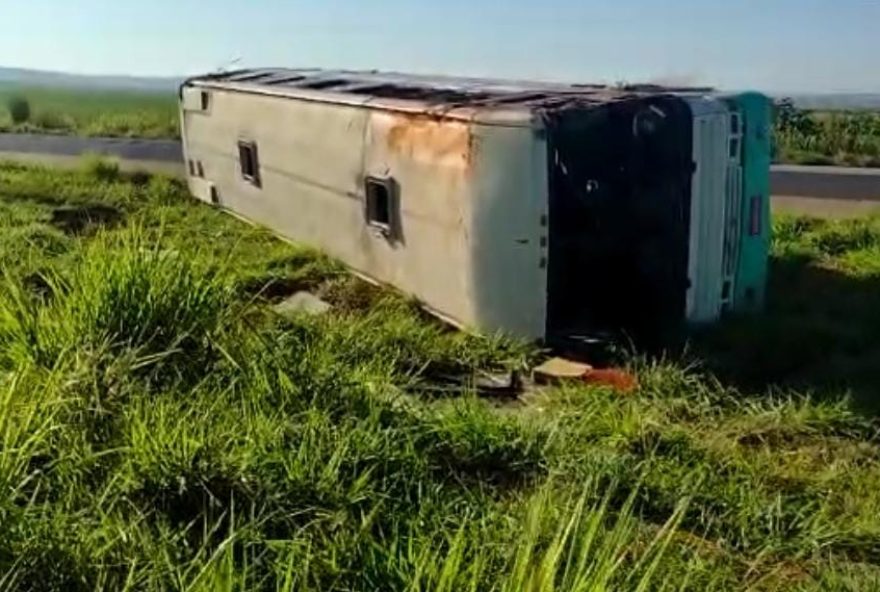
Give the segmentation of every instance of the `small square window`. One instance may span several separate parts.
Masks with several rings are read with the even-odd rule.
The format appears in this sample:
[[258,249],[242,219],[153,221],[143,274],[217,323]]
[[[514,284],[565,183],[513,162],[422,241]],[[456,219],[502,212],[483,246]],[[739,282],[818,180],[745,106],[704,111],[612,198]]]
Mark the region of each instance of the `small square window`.
[[201,91],[201,107],[202,111],[208,111],[210,107],[210,93],[206,91]]
[[188,160],[188,167],[189,175],[191,176],[195,176],[196,174],[194,162],[192,159]]
[[740,144],[738,139],[731,139],[729,145],[729,155],[731,159],[737,158],[740,154]]
[[257,187],[260,187],[260,178],[257,145],[252,142],[239,142],[238,146],[239,150],[239,161],[242,178]]
[[365,213],[367,224],[387,237],[391,237],[396,225],[397,199],[396,185],[393,179],[385,178],[368,177],[365,182]]
[[205,178],[205,174],[203,166],[202,161],[197,161],[196,164],[197,176],[201,178]]

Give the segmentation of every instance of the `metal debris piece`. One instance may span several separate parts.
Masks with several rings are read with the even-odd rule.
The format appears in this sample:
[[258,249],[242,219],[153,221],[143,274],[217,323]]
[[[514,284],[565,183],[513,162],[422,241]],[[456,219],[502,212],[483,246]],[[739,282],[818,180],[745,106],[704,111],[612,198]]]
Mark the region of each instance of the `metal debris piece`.
[[588,372],[582,377],[585,382],[589,384],[609,387],[615,391],[622,394],[628,394],[637,390],[639,386],[637,378],[632,374],[624,370],[616,368],[610,368],[606,369],[594,369]]
[[594,369],[588,364],[577,362],[562,358],[556,357],[548,360],[533,370],[533,377],[536,383],[541,384],[556,384],[563,381],[569,381],[582,379]]
[[310,293],[305,291],[299,291],[273,307],[274,311],[283,316],[291,316],[299,314],[320,315],[328,312],[331,308],[330,304]]
[[483,396],[494,396],[492,397],[504,396],[515,397],[519,395],[523,388],[522,379],[517,371],[512,371],[508,373],[481,373],[476,376],[474,381],[474,385],[478,393]]

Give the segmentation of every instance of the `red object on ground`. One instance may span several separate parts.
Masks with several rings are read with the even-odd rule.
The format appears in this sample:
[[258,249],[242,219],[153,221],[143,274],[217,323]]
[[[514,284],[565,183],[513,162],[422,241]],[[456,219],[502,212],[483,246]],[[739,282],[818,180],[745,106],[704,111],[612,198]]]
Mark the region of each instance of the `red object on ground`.
[[609,369],[594,369],[584,374],[583,379],[586,383],[596,385],[607,386],[621,393],[627,394],[636,390],[639,385],[635,376],[623,370],[611,368]]

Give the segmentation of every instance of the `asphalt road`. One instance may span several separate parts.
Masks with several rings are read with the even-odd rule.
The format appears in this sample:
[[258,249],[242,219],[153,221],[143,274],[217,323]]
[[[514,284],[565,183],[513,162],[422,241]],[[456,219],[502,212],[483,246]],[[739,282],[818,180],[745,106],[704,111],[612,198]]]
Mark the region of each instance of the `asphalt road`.
[[23,154],[39,154],[61,156],[77,156],[88,153],[104,154],[126,160],[166,162],[181,163],[183,159],[181,143],[176,140],[149,140],[122,138],[90,138],[74,136],[27,134],[0,134],[0,152]]
[[825,199],[868,201],[880,201],[880,169],[813,166],[775,165],[771,172],[771,188],[774,196],[798,196]]
[[[775,204],[784,209],[800,209],[830,212],[837,210],[842,214],[880,207],[880,169],[858,169],[852,168],[781,165],[774,166],[771,172],[771,186]],[[97,153],[115,157],[143,169],[183,172],[183,160],[181,144],[175,140],[158,140],[91,138],[28,134],[0,134],[0,158],[47,162],[51,164],[67,161],[86,153]]]

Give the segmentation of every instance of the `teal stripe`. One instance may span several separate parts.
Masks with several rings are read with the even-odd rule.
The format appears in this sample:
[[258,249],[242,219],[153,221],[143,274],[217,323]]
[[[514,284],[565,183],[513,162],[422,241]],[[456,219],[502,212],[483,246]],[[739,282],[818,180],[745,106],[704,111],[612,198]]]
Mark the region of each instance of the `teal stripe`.
[[771,139],[771,103],[767,97],[759,93],[749,92],[726,97],[732,108],[740,112],[744,123],[742,164],[743,168],[742,222],[740,252],[736,276],[733,309],[737,312],[754,312],[762,310],[765,304],[771,232],[770,188]]

